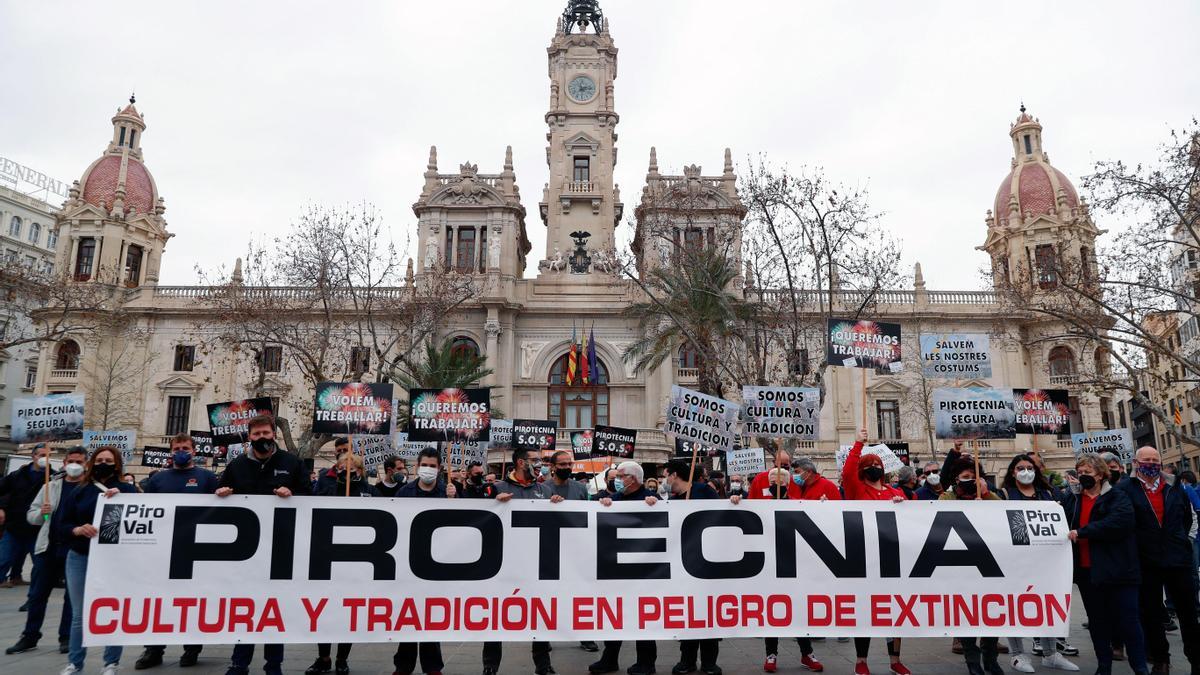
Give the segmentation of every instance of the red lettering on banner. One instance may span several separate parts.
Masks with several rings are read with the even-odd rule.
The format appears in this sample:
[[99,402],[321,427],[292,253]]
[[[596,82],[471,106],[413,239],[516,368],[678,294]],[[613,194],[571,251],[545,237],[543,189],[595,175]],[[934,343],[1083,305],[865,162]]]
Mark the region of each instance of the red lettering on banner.
[[349,630],[353,632],[358,630],[358,610],[366,605],[365,599],[359,598],[344,598],[342,601],[343,606],[349,610]]
[[919,600],[925,605],[927,612],[927,625],[934,625],[935,621],[935,604],[941,602],[942,596],[931,594],[923,594],[919,596]]
[[367,601],[367,626],[366,630],[370,632],[375,630],[377,625],[380,625],[384,631],[391,631],[391,617],[392,605],[391,601],[385,598],[372,598]]
[[408,628],[419,631],[421,627],[420,621],[415,603],[411,598],[405,598],[401,604],[400,610],[392,629],[398,631]]
[[107,609],[115,612],[119,609],[120,603],[114,598],[98,598],[92,602],[88,619],[89,631],[94,634],[110,634],[116,632],[119,622],[115,619],[105,623],[100,623],[97,618],[98,612],[102,609]]
[[953,609],[953,613],[948,622],[951,626],[958,626],[964,623],[968,625],[976,625],[978,621],[978,596],[970,595],[970,605],[966,596],[956,595],[950,596]]
[[890,616],[890,607],[887,603],[891,596],[885,595],[871,595],[871,626],[887,626],[891,625]]
[[640,597],[638,609],[638,628],[645,629],[649,623],[660,620],[662,616],[662,608],[659,599],[654,597]]
[[316,632],[318,620],[328,602],[328,598],[321,598],[314,608],[309,598],[302,598],[301,600],[309,620],[309,632]]
[[253,613],[254,615],[254,601],[250,598],[229,598],[229,614],[228,631],[233,632],[238,630],[238,625],[242,623],[247,631],[254,632]]
[[[425,604],[425,623],[424,630],[447,630],[450,626],[450,601],[446,598],[429,598]],[[440,620],[435,620],[433,616],[433,609],[440,608],[443,614]],[[413,609],[414,619],[414,626],[420,629],[415,623],[415,608]],[[411,599],[406,599],[406,604],[412,605]]]
[[174,598],[173,604],[179,611],[180,617],[178,630],[185,633],[188,629],[188,612],[190,608],[197,606],[197,598]]
[[920,626],[914,613],[913,608],[918,600],[917,596],[908,596],[909,602],[905,603],[904,596],[897,595],[893,597],[898,604],[900,613],[894,625],[899,626],[903,625],[906,620],[910,622],[915,627]]
[[1052,615],[1058,622],[1063,623],[1067,622],[1072,598],[1071,594],[1065,594],[1061,605],[1053,594],[1048,594],[1044,596],[1048,616]]
[[265,609],[260,617],[256,632],[264,632],[268,627],[283,633],[285,629],[280,609],[276,598],[269,598],[266,602]]
[[716,599],[716,617],[715,622],[718,627],[723,628],[732,628],[738,626],[739,622],[738,617],[738,598],[733,595],[719,595]]
[[833,620],[832,601],[829,596],[821,595],[809,595],[807,598],[807,622],[809,626],[816,627],[823,627],[830,626]]
[[[982,606],[983,624],[990,627],[1003,626],[1006,624],[1002,610],[1004,603],[1004,596],[997,594],[985,594],[982,599]],[[994,616],[988,609],[996,604],[1001,605],[1001,612]]]
[[199,630],[203,633],[213,633],[222,632],[224,628],[226,609],[227,602],[225,598],[221,598],[215,603],[217,606],[217,617],[215,621],[209,621],[205,610],[209,603],[207,598],[199,598],[198,622]]
[[143,600],[143,606],[140,621],[136,624],[130,619],[130,612],[132,603],[128,600],[122,603],[121,624],[124,632],[133,633],[144,633],[149,623],[150,603],[149,597]]
[[854,614],[854,595],[835,595],[834,599],[836,607],[834,625],[841,627],[850,627],[856,625]]
[[623,628],[623,597],[617,597],[615,607],[608,598],[600,597],[597,601],[598,616],[597,617],[597,629],[613,628],[618,629]]
[[669,629],[680,629],[684,628],[683,616],[684,608],[684,598],[681,596],[667,596],[663,598],[663,627]]
[[[792,617],[792,607],[791,598],[786,595],[775,594],[767,597],[767,614],[769,624],[773,627],[786,627],[790,626]],[[775,611],[782,607],[782,614]]]
[[[464,600],[464,626],[466,630],[477,631],[487,630],[488,626],[487,616],[488,602],[485,598],[471,597]],[[475,619],[472,610],[481,608],[484,612],[482,619]]]
[[764,615],[763,616],[764,609],[761,596],[744,596],[742,600],[742,617],[741,621],[743,626],[750,626],[751,620],[755,621],[759,627],[765,626]]
[[[162,615],[162,598],[155,598],[154,603],[153,618],[151,631],[155,633],[172,633],[177,631],[172,624],[165,624],[160,622]],[[184,630],[182,627],[178,630]]]
[[596,625],[594,618],[593,598],[587,597],[575,597],[572,601],[572,627],[577,630],[596,630]]

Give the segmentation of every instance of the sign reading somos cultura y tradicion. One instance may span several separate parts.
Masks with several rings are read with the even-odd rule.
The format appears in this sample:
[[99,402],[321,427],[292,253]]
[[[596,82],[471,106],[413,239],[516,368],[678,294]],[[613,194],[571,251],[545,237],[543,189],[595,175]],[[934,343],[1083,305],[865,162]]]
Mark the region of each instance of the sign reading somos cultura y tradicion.
[[664,432],[682,440],[695,441],[719,450],[732,450],[739,432],[738,425],[740,406],[736,403],[677,386],[673,386],[667,408]]
[[750,436],[819,440],[820,394],[818,388],[743,386],[743,400],[745,407],[744,433]]

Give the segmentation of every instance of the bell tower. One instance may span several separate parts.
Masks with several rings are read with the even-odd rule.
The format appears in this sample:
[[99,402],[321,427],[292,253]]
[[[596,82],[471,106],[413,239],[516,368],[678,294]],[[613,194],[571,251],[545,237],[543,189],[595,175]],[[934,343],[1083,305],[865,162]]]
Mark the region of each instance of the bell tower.
[[540,214],[547,229],[546,258],[538,267],[545,272],[584,275],[594,272],[590,252],[611,252],[615,246],[614,231],[623,214],[619,193],[613,182],[614,169],[617,159],[615,128],[619,120],[614,104],[614,84],[617,74],[617,51],[609,31],[609,25],[596,0],[570,0],[547,50],[550,85],[549,110],[544,117],[548,126],[546,156],[550,176],[540,203]]

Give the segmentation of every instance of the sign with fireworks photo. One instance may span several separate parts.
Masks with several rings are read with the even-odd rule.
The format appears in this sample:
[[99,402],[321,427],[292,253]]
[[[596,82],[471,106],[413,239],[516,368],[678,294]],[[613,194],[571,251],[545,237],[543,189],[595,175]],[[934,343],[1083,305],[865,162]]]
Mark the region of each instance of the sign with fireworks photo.
[[1054,390],[1013,388],[1013,395],[1016,417],[1016,434],[1038,434],[1055,435],[1069,432],[1070,418],[1069,392],[1065,390]]
[[214,443],[219,446],[225,446],[247,442],[248,433],[247,423],[256,416],[273,413],[271,398],[263,397],[211,404],[207,406],[210,428]]
[[862,320],[828,319],[828,346],[827,359],[830,366],[877,369],[882,368],[898,368],[892,364],[901,364],[901,324]]
[[1011,389],[985,388],[936,388],[933,393],[933,406],[936,437],[940,439],[1013,439],[1016,433],[1013,394]]
[[322,382],[317,386],[315,393],[312,432],[320,434],[349,434],[386,435],[391,431],[392,407],[392,383]]
[[409,442],[446,441],[460,440],[473,441],[490,441],[491,418],[490,413],[490,390],[483,388],[469,389],[447,388],[443,389],[413,389],[409,391],[410,413],[408,432]]
[[572,431],[570,435],[573,457],[574,460],[585,460],[593,458],[594,436],[594,430],[581,430],[579,431]]

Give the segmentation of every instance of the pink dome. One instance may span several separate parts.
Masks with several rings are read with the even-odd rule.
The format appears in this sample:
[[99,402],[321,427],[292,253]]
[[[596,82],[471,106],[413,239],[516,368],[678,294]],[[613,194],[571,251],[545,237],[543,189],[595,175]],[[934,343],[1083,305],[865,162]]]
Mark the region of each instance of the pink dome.
[[[96,162],[88,171],[82,193],[83,200],[88,203],[110,209],[115,199],[120,173],[122,157],[118,155],[107,155]],[[130,157],[127,165],[124,201],[126,208],[133,208],[140,214],[152,212],[156,196],[153,183],[149,173],[141,162]]]
[[[1043,214],[1055,209],[1056,193],[1057,188],[1062,188],[1066,196],[1068,206],[1072,208],[1079,206],[1078,196],[1074,187],[1064,174],[1053,167],[1039,162],[1025,162],[1017,165],[1003,180],[997,192],[994,204],[994,215],[999,220],[1008,219],[1010,198],[1013,194],[1014,175],[1017,179],[1017,198],[1021,214],[1027,211],[1037,214]],[[1047,169],[1053,173],[1053,183]]]

